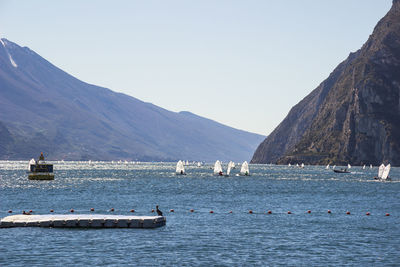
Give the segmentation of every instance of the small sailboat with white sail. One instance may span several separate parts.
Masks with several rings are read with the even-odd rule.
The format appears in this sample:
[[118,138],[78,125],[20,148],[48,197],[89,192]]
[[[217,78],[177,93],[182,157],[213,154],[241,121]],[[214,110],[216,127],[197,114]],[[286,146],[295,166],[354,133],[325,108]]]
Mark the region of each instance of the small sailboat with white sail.
[[390,171],[391,167],[391,166],[389,163],[386,167],[384,164],[382,164],[379,166],[378,173],[378,177],[374,177],[374,179],[379,180],[385,181],[389,181],[392,179],[389,176]]
[[328,169],[330,168],[330,164],[328,164],[325,169],[329,170]]
[[242,176],[250,176],[249,167],[248,162],[246,161],[244,161],[241,167],[240,173],[236,175],[239,176],[239,175]]
[[218,160],[217,160],[214,165],[213,175],[214,173],[214,175],[223,176],[222,166],[220,161]]
[[183,162],[180,159],[177,163],[176,168],[176,175],[186,175]]
[[231,171],[234,166],[234,163],[231,161],[228,163],[227,170],[225,177],[229,177]]

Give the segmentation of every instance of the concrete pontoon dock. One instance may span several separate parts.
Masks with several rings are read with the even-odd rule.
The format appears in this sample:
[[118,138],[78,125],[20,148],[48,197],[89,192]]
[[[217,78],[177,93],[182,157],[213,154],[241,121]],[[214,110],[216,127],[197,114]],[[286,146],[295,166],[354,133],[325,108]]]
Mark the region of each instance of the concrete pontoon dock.
[[0,228],[21,227],[43,227],[66,228],[154,228],[164,226],[166,223],[166,218],[162,216],[135,216],[115,215],[93,214],[43,215],[14,215],[5,217],[0,220]]

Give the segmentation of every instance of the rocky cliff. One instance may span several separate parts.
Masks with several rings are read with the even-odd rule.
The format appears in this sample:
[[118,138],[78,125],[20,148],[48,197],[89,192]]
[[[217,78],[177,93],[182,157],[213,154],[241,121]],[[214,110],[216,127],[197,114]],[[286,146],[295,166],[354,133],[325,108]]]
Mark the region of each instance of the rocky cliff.
[[400,0],[395,0],[390,10],[384,18],[379,21],[370,37],[360,50],[353,53],[332,72],[328,78],[298,104],[292,108],[288,115],[276,129],[258,146],[251,163],[264,163],[275,162],[285,164],[292,162],[302,162],[312,164],[325,164],[329,163],[340,164],[349,162],[353,164],[379,164],[383,162],[390,162],[395,165],[400,165]]

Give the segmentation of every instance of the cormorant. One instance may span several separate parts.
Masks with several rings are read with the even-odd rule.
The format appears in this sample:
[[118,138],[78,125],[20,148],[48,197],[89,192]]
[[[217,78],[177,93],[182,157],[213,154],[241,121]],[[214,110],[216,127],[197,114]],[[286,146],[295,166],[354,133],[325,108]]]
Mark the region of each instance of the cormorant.
[[156,211],[159,216],[163,216],[163,212],[162,214],[161,210],[159,210],[159,206],[157,204],[156,209]]

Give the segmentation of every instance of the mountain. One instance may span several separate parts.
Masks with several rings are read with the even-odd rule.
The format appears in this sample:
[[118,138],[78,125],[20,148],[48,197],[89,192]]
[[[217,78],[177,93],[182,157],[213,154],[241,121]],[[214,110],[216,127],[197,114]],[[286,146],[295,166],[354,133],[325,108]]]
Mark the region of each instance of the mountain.
[[356,53],[351,53],[347,59],[336,67],[329,77],[307,96],[290,110],[289,114],[269,136],[259,145],[252,158],[252,163],[265,163],[274,162],[282,164],[301,162],[312,164],[345,164],[349,162],[353,164],[380,164],[384,162],[389,162],[395,165],[400,165],[400,0],[395,0],[389,12],[379,22],[365,44]]
[[4,38],[0,41],[0,159],[27,159],[38,156],[40,152],[44,152],[48,159],[83,160],[116,160],[120,159],[148,161],[155,160],[176,160],[180,159],[212,161],[217,159],[241,161],[250,159],[255,147],[266,137],[232,128],[188,112],[175,113],[126,95],[104,88],[82,82],[53,65],[28,48],[20,46]]

